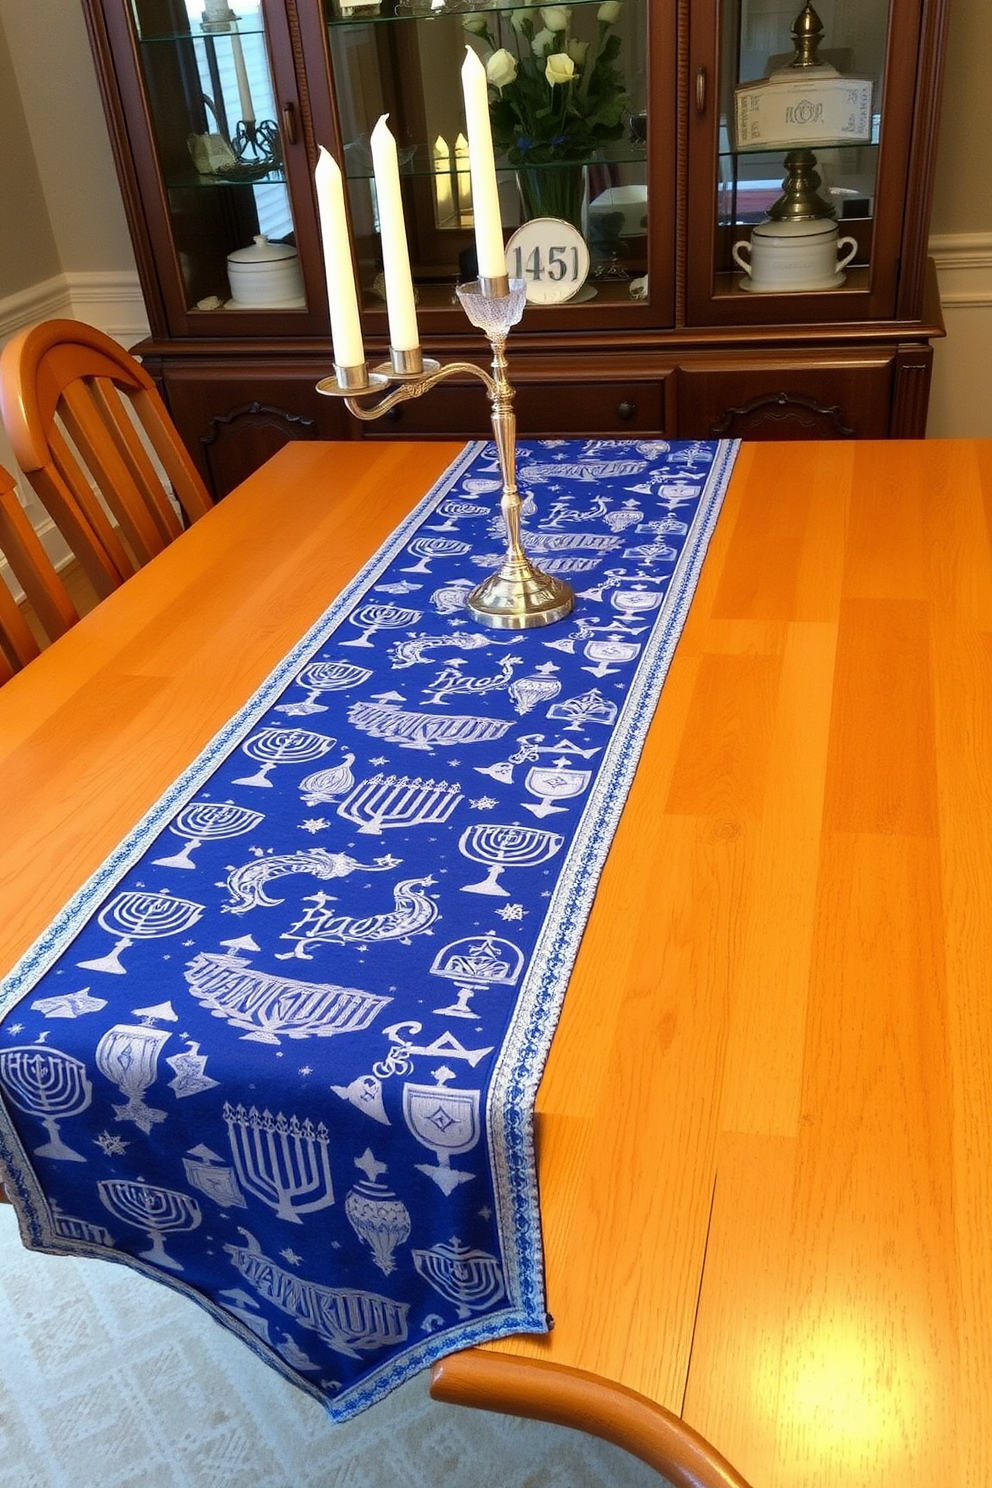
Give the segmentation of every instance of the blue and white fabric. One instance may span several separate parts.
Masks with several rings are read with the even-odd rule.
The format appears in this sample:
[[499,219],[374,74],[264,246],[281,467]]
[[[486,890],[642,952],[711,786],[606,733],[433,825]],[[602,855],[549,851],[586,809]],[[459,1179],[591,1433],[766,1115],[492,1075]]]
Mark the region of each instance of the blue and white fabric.
[[682,625],[737,451],[733,442],[527,441],[517,452],[528,551],[542,567],[567,577],[579,595],[574,615],[553,627],[517,632],[480,628],[463,605],[468,588],[499,564],[503,548],[495,446],[472,444],[308,634],[69,904],[0,988],[0,1157],[26,1245],[40,1250],[117,1259],[188,1294],[342,1420],[445,1353],[503,1335],[548,1328],[532,1126],[534,1098],[594,891]]

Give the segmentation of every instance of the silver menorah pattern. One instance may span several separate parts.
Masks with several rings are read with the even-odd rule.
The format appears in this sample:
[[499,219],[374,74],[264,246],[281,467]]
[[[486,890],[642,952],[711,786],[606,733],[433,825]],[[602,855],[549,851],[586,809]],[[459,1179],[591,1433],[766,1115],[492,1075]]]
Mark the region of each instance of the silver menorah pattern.
[[337,807],[337,815],[357,825],[359,833],[377,835],[388,829],[440,824],[446,821],[463,798],[458,786],[419,777],[376,775],[359,783]]
[[191,856],[192,851],[207,841],[227,840],[251,831],[264,821],[264,814],[249,808],[231,803],[193,802],[181,809],[170,824],[170,831],[187,840],[181,852],[153,860],[156,866],[176,867],[192,871],[196,866]]
[[441,1243],[429,1249],[414,1249],[413,1258],[417,1271],[445,1298],[455,1303],[459,1318],[467,1319],[473,1312],[484,1310],[494,1305],[506,1292],[499,1260],[495,1255],[465,1246],[456,1238],[449,1243]]
[[273,711],[293,716],[327,711],[328,705],[317,702],[321,694],[355,687],[368,680],[372,674],[369,669],[339,661],[322,661],[310,663],[302,669],[295,679],[298,685],[308,691],[305,699],[278,705]]
[[273,783],[268,777],[272,769],[279,765],[305,763],[319,758],[334,746],[335,739],[308,730],[274,727],[267,727],[248,738],[242,746],[244,754],[261,766],[253,776],[238,778],[233,784],[273,789]]
[[485,879],[473,884],[460,886],[463,892],[507,897],[509,892],[500,884],[500,876],[506,868],[533,868],[547,862],[561,850],[566,839],[560,834],[541,829],[516,825],[485,823],[471,826],[462,835],[458,843],[459,850],[465,857],[488,866],[489,871]]
[[280,1218],[298,1224],[302,1223],[300,1216],[329,1206],[335,1202],[328,1154],[329,1132],[323,1123],[259,1110],[225,1102],[223,1109],[236,1173],[242,1188],[272,1208]]
[[92,1088],[84,1062],[62,1051],[40,1046],[0,1049],[0,1084],[8,1099],[19,1109],[41,1120],[48,1135],[48,1141],[33,1150],[36,1155],[63,1161],[84,1162],[85,1158],[62,1140],[59,1123],[86,1110],[92,1100]]
[[78,962],[80,967],[112,974],[126,975],[126,969],[120,959],[121,953],[137,941],[169,937],[190,930],[199,920],[206,905],[164,893],[126,890],[119,893],[98,912],[97,921],[104,930],[118,937],[112,950],[103,956]]
[[99,1199],[114,1216],[144,1233],[151,1243],[148,1250],[140,1253],[142,1258],[157,1266],[173,1271],[185,1270],[182,1264],[165,1250],[163,1236],[188,1232],[198,1228],[202,1220],[202,1213],[195,1199],[186,1193],[136,1180],[124,1179],[103,1179],[98,1182]]
[[454,539],[436,538],[421,536],[413,539],[409,545],[408,551],[419,560],[415,565],[405,567],[402,571],[406,573],[430,574],[431,570],[429,565],[432,560],[467,554],[471,549],[471,544]]
[[349,617],[349,622],[362,630],[361,637],[344,641],[342,645],[373,649],[372,637],[381,629],[405,628],[417,623],[422,617],[422,612],[408,607],[379,602],[371,602],[360,605]]

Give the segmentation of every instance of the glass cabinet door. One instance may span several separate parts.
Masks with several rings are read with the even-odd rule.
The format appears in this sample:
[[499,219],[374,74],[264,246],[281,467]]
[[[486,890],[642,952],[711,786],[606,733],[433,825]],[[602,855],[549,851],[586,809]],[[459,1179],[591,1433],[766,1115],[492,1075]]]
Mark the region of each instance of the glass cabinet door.
[[[309,174],[300,151],[295,188],[287,149],[296,142],[295,78],[286,62],[287,84],[276,86],[269,10],[263,0],[238,0],[236,13],[224,0],[131,0],[138,82],[149,127],[146,145],[162,190],[156,195],[145,180],[150,214],[161,212],[163,230],[151,236],[172,331],[193,334],[245,334],[245,316],[256,317],[263,332],[272,330],[275,317],[290,316],[290,327],[323,296],[317,276],[315,297],[308,283],[306,257],[297,242],[298,216],[312,217]],[[270,19],[285,25],[276,6]]]
[[[646,280],[653,257],[664,254],[671,212],[658,213],[667,228],[657,230],[648,210],[654,187],[674,166],[663,142],[674,134],[674,107],[658,107],[659,143],[648,139],[652,75],[663,46],[650,33],[649,0],[604,5],[601,0],[580,0],[567,7],[496,6],[444,0],[322,0],[325,43],[335,108],[333,127],[346,177],[356,260],[366,319],[382,311],[382,266],[370,145],[371,131],[383,113],[397,142],[410,253],[420,310],[429,316],[425,327],[465,323],[453,293],[456,282],[474,275],[473,217],[461,75],[467,45],[487,64],[504,237],[535,218],[548,217],[572,223],[588,250],[588,273],[578,291],[548,310],[538,295],[562,265],[528,243],[507,262],[511,272],[531,281],[533,291],[526,324],[561,324],[563,318],[635,325],[657,317]],[[547,49],[573,59],[573,81],[553,88],[544,77]],[[657,287],[661,305],[670,291],[670,277],[658,272]],[[318,88],[310,84],[319,139]],[[673,7],[663,0],[656,9],[672,19]]]
[[[707,250],[690,259],[689,302],[692,322],[803,321],[894,315],[911,118],[919,7],[890,5],[890,0],[719,0],[710,18],[693,17],[694,106],[690,128],[690,219],[699,225]],[[907,60],[908,73],[897,82],[899,57]]]

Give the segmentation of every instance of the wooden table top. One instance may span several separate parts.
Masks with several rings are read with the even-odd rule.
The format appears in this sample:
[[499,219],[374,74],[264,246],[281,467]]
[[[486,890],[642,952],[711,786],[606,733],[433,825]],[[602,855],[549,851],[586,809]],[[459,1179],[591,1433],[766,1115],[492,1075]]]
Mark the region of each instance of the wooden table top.
[[[584,937],[537,1103],[539,1168],[553,1333],[503,1340],[436,1367],[436,1394],[472,1401],[504,1360],[531,1413],[558,1420],[554,1376],[584,1370],[684,1417],[757,1488],[986,1488],[992,1481],[992,487],[992,441],[744,445]],[[0,969],[6,969],[455,456],[456,444],[292,444],[0,692]]]

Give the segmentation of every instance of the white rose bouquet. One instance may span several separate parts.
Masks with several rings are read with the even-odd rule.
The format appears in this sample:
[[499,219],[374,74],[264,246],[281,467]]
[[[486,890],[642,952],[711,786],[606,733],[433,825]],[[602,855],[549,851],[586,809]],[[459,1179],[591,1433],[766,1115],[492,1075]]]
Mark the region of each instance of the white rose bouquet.
[[[465,30],[480,41],[489,83],[490,113],[494,144],[516,168],[587,160],[597,147],[623,137],[622,117],[629,98],[618,59],[621,39],[612,29],[621,12],[620,0],[607,0],[597,7],[564,5],[475,11],[463,16]],[[575,16],[594,15],[595,34],[586,40],[572,33]]]

